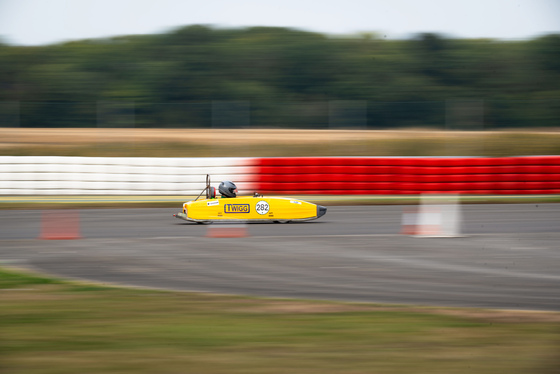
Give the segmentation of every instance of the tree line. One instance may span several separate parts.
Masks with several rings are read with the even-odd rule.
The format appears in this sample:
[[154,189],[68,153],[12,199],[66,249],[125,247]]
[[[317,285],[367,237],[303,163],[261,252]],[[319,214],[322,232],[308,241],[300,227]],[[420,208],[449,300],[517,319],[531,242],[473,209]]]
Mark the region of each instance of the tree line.
[[123,36],[104,39],[81,40],[45,46],[27,47],[0,44],[0,126],[43,127],[165,127],[175,128],[234,127],[357,128],[383,129],[401,127],[468,128],[546,127],[557,126],[560,115],[560,35],[553,34],[522,41],[500,41],[488,39],[451,39],[437,34],[425,33],[407,40],[387,40],[380,35],[366,33],[349,37],[327,35],[285,28],[258,27],[239,29],[224,29],[195,25],[180,28],[164,34]]

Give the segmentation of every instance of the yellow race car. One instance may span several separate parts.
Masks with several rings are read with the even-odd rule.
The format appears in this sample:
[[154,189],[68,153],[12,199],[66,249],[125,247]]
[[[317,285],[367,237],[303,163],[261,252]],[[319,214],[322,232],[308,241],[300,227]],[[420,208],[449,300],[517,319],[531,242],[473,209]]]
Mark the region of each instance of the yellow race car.
[[[229,181],[222,182],[219,187],[220,197],[216,197],[216,189],[210,185],[210,177],[206,176],[206,187],[196,199],[183,204],[183,211],[173,215],[177,218],[197,223],[226,222],[268,222],[283,223],[297,221],[306,221],[313,220],[325,215],[327,208],[323,206],[296,199],[280,197],[265,197],[257,193],[252,196],[238,197],[236,185]],[[206,199],[198,199],[206,192]]]

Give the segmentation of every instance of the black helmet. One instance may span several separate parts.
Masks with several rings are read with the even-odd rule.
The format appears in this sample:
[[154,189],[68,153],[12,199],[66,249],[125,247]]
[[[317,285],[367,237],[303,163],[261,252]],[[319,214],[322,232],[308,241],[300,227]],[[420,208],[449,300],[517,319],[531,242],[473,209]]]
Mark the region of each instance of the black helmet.
[[229,181],[222,181],[219,186],[219,191],[224,197],[228,197],[232,198],[236,197],[237,189],[236,185],[233,182]]

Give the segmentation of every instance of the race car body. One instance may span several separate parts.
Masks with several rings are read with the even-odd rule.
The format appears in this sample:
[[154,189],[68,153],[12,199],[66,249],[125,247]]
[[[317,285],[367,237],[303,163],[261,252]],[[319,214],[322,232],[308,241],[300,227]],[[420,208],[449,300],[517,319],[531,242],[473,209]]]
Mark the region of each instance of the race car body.
[[203,223],[218,221],[251,222],[278,222],[307,221],[316,219],[324,215],[327,209],[322,206],[296,199],[277,197],[264,197],[260,195],[254,195],[256,196],[228,198],[209,198],[202,200],[189,201],[183,204],[183,212],[175,214],[175,217],[189,221]]

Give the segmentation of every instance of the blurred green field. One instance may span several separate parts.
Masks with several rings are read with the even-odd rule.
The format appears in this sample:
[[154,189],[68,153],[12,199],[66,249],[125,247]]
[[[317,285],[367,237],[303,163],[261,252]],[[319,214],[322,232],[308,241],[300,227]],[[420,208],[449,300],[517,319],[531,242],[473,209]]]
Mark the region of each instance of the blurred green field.
[[0,155],[86,156],[95,157],[265,157],[288,156],[483,156],[560,155],[560,131],[444,131],[413,129],[403,130],[305,130],[283,129],[76,129],[0,128]]
[[0,270],[0,372],[12,373],[287,373],[556,373],[560,363],[558,353],[560,346],[560,314],[551,312],[507,311],[401,306],[255,298],[120,288],[63,281],[5,268]]

